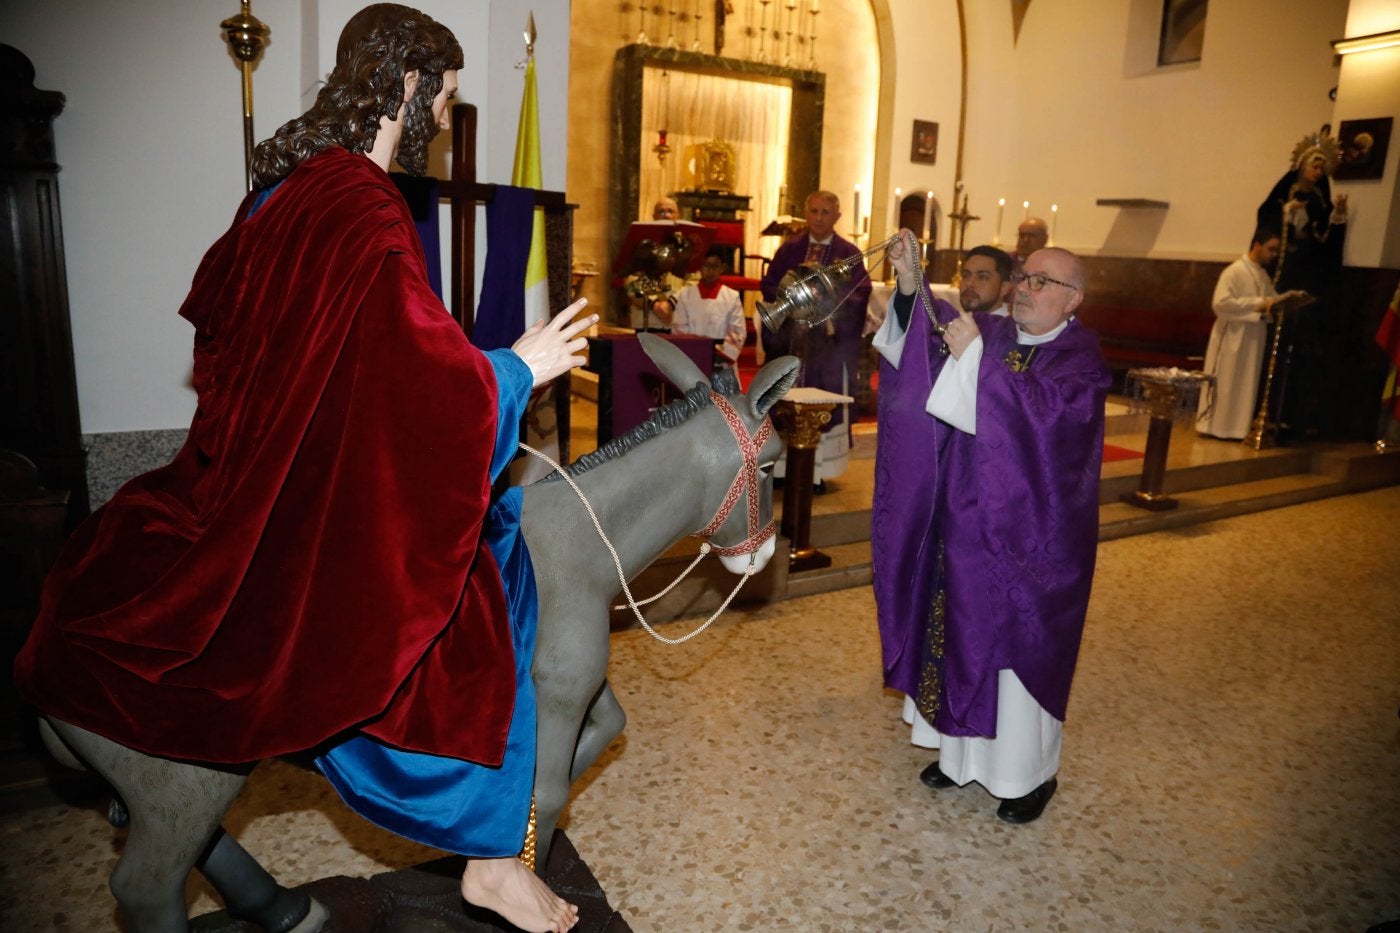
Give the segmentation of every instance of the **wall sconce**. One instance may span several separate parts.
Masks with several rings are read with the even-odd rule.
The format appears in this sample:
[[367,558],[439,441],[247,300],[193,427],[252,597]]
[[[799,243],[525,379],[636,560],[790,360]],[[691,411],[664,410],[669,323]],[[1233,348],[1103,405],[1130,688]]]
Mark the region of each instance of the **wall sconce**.
[[1334,40],[1330,43],[1337,55],[1344,55],[1378,50],[1391,47],[1400,46],[1400,28],[1386,32],[1378,33],[1365,36]]

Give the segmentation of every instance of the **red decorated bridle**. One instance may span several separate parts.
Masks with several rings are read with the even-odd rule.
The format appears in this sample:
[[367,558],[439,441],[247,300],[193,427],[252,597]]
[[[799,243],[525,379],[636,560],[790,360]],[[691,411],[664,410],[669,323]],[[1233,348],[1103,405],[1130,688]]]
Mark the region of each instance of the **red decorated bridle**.
[[768,523],[760,529],[759,524],[760,505],[758,455],[773,431],[771,420],[765,417],[756,433],[750,434],[743,420],[726,397],[712,390],[710,394],[711,401],[722,414],[739,447],[743,461],[716,514],[706,526],[691,536],[709,539],[723,525],[742,495],[747,499],[747,537],[740,543],[731,547],[710,546],[713,553],[722,556],[753,554],[775,533],[776,523],[771,517]]

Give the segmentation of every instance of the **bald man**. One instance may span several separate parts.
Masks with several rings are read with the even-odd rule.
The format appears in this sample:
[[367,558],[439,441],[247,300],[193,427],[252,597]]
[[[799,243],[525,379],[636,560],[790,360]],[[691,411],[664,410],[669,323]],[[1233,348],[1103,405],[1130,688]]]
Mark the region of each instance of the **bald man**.
[[1023,272],[1025,263],[1031,254],[1047,246],[1049,237],[1049,230],[1045,220],[1037,217],[1025,219],[1018,227],[1016,246],[1012,254],[1013,272]]
[[[670,328],[675,307],[675,294],[686,284],[683,278],[667,273],[662,276],[662,281],[668,290],[651,300],[651,314],[646,313],[647,298],[634,293],[629,287],[626,292],[629,312],[629,323],[634,329],[665,330]],[[661,196],[653,205],[651,218],[655,221],[676,221],[680,219],[680,209],[678,203],[670,196]],[[629,276],[627,282],[628,286],[637,276]]]
[[652,215],[653,220],[680,220],[680,209],[677,202],[669,197],[660,197],[653,206]]
[[925,295],[915,302],[914,245],[910,234],[888,252],[900,283],[874,344],[881,355],[878,441],[872,527],[874,582],[886,685],[907,695],[905,717],[914,727],[913,743],[940,750],[940,757],[920,774],[926,786],[942,790],[976,781],[1001,801],[996,815],[1010,824],[1037,820],[1057,787],[1062,725],[1086,614],[1095,561],[1105,399],[1111,379],[1096,336],[1073,317],[1083,297],[1084,273],[1078,258],[1064,249],[1047,248],[1032,252],[1016,282],[1010,318],[963,311]]

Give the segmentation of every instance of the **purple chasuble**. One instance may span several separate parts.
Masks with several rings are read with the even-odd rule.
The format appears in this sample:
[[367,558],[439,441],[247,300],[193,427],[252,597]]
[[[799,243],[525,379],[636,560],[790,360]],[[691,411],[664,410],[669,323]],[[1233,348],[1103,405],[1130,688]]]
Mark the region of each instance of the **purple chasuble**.
[[[863,264],[858,265],[845,285],[846,297],[828,322],[811,327],[787,319],[775,335],[763,326],[759,330],[767,358],[790,354],[799,355],[803,361],[801,385],[857,396],[859,364],[863,348],[862,335],[871,288],[869,276]],[[761,291],[766,301],[776,301],[780,281],[785,274],[804,264],[812,250],[808,235],[783,244],[778,248],[761,281]],[[833,233],[831,243],[814,248],[822,258],[818,264],[826,265],[860,254],[859,247]],[[824,432],[844,421],[843,409],[838,406]],[[805,348],[797,346],[803,336],[806,340]]]
[[[1014,373],[1005,359],[1016,347],[1017,332],[1012,319],[975,314],[985,345],[978,376],[977,435],[968,435],[926,413],[926,400],[945,362],[921,304],[915,303],[899,369],[881,359],[879,429],[872,531],[874,582],[886,685],[916,698],[923,676],[941,681],[934,727],[946,735],[995,737],[998,670],[1011,668],[1035,700],[1054,717],[1063,721],[1086,613],[1096,553],[1105,398],[1111,378],[1094,333],[1073,320],[1056,339],[1036,347],[1027,371]],[[932,626],[940,548],[943,554],[941,627]],[[957,316],[952,306],[939,300],[935,306],[941,322]]]

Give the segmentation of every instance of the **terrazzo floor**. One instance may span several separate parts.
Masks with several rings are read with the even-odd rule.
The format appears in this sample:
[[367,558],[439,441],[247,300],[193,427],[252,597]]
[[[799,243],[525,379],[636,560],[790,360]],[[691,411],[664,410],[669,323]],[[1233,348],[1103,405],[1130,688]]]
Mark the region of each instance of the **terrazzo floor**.
[[[1400,524],[1400,486],[1192,527],[1104,542],[1067,726],[1059,792],[1039,822],[1014,828],[995,819],[996,801],[974,786],[934,793],[917,781],[930,754],[909,745],[895,696],[882,690],[871,591],[862,587],[728,615],[702,637],[673,649],[636,630],[614,635],[611,679],[630,717],[626,733],[576,786],[566,829],[614,904],[636,931],[920,931],[1099,930],[1360,931],[1400,915],[1400,586],[1393,543]],[[0,931],[99,931],[119,929],[105,881],[122,839],[96,811],[53,806],[6,817],[0,827]],[[225,824],[285,883],[417,864],[440,854],[399,840],[350,815],[318,777],[273,761],[257,769]],[[192,914],[216,906],[201,881],[189,887]],[[699,622],[685,619],[662,629],[673,637]]]

